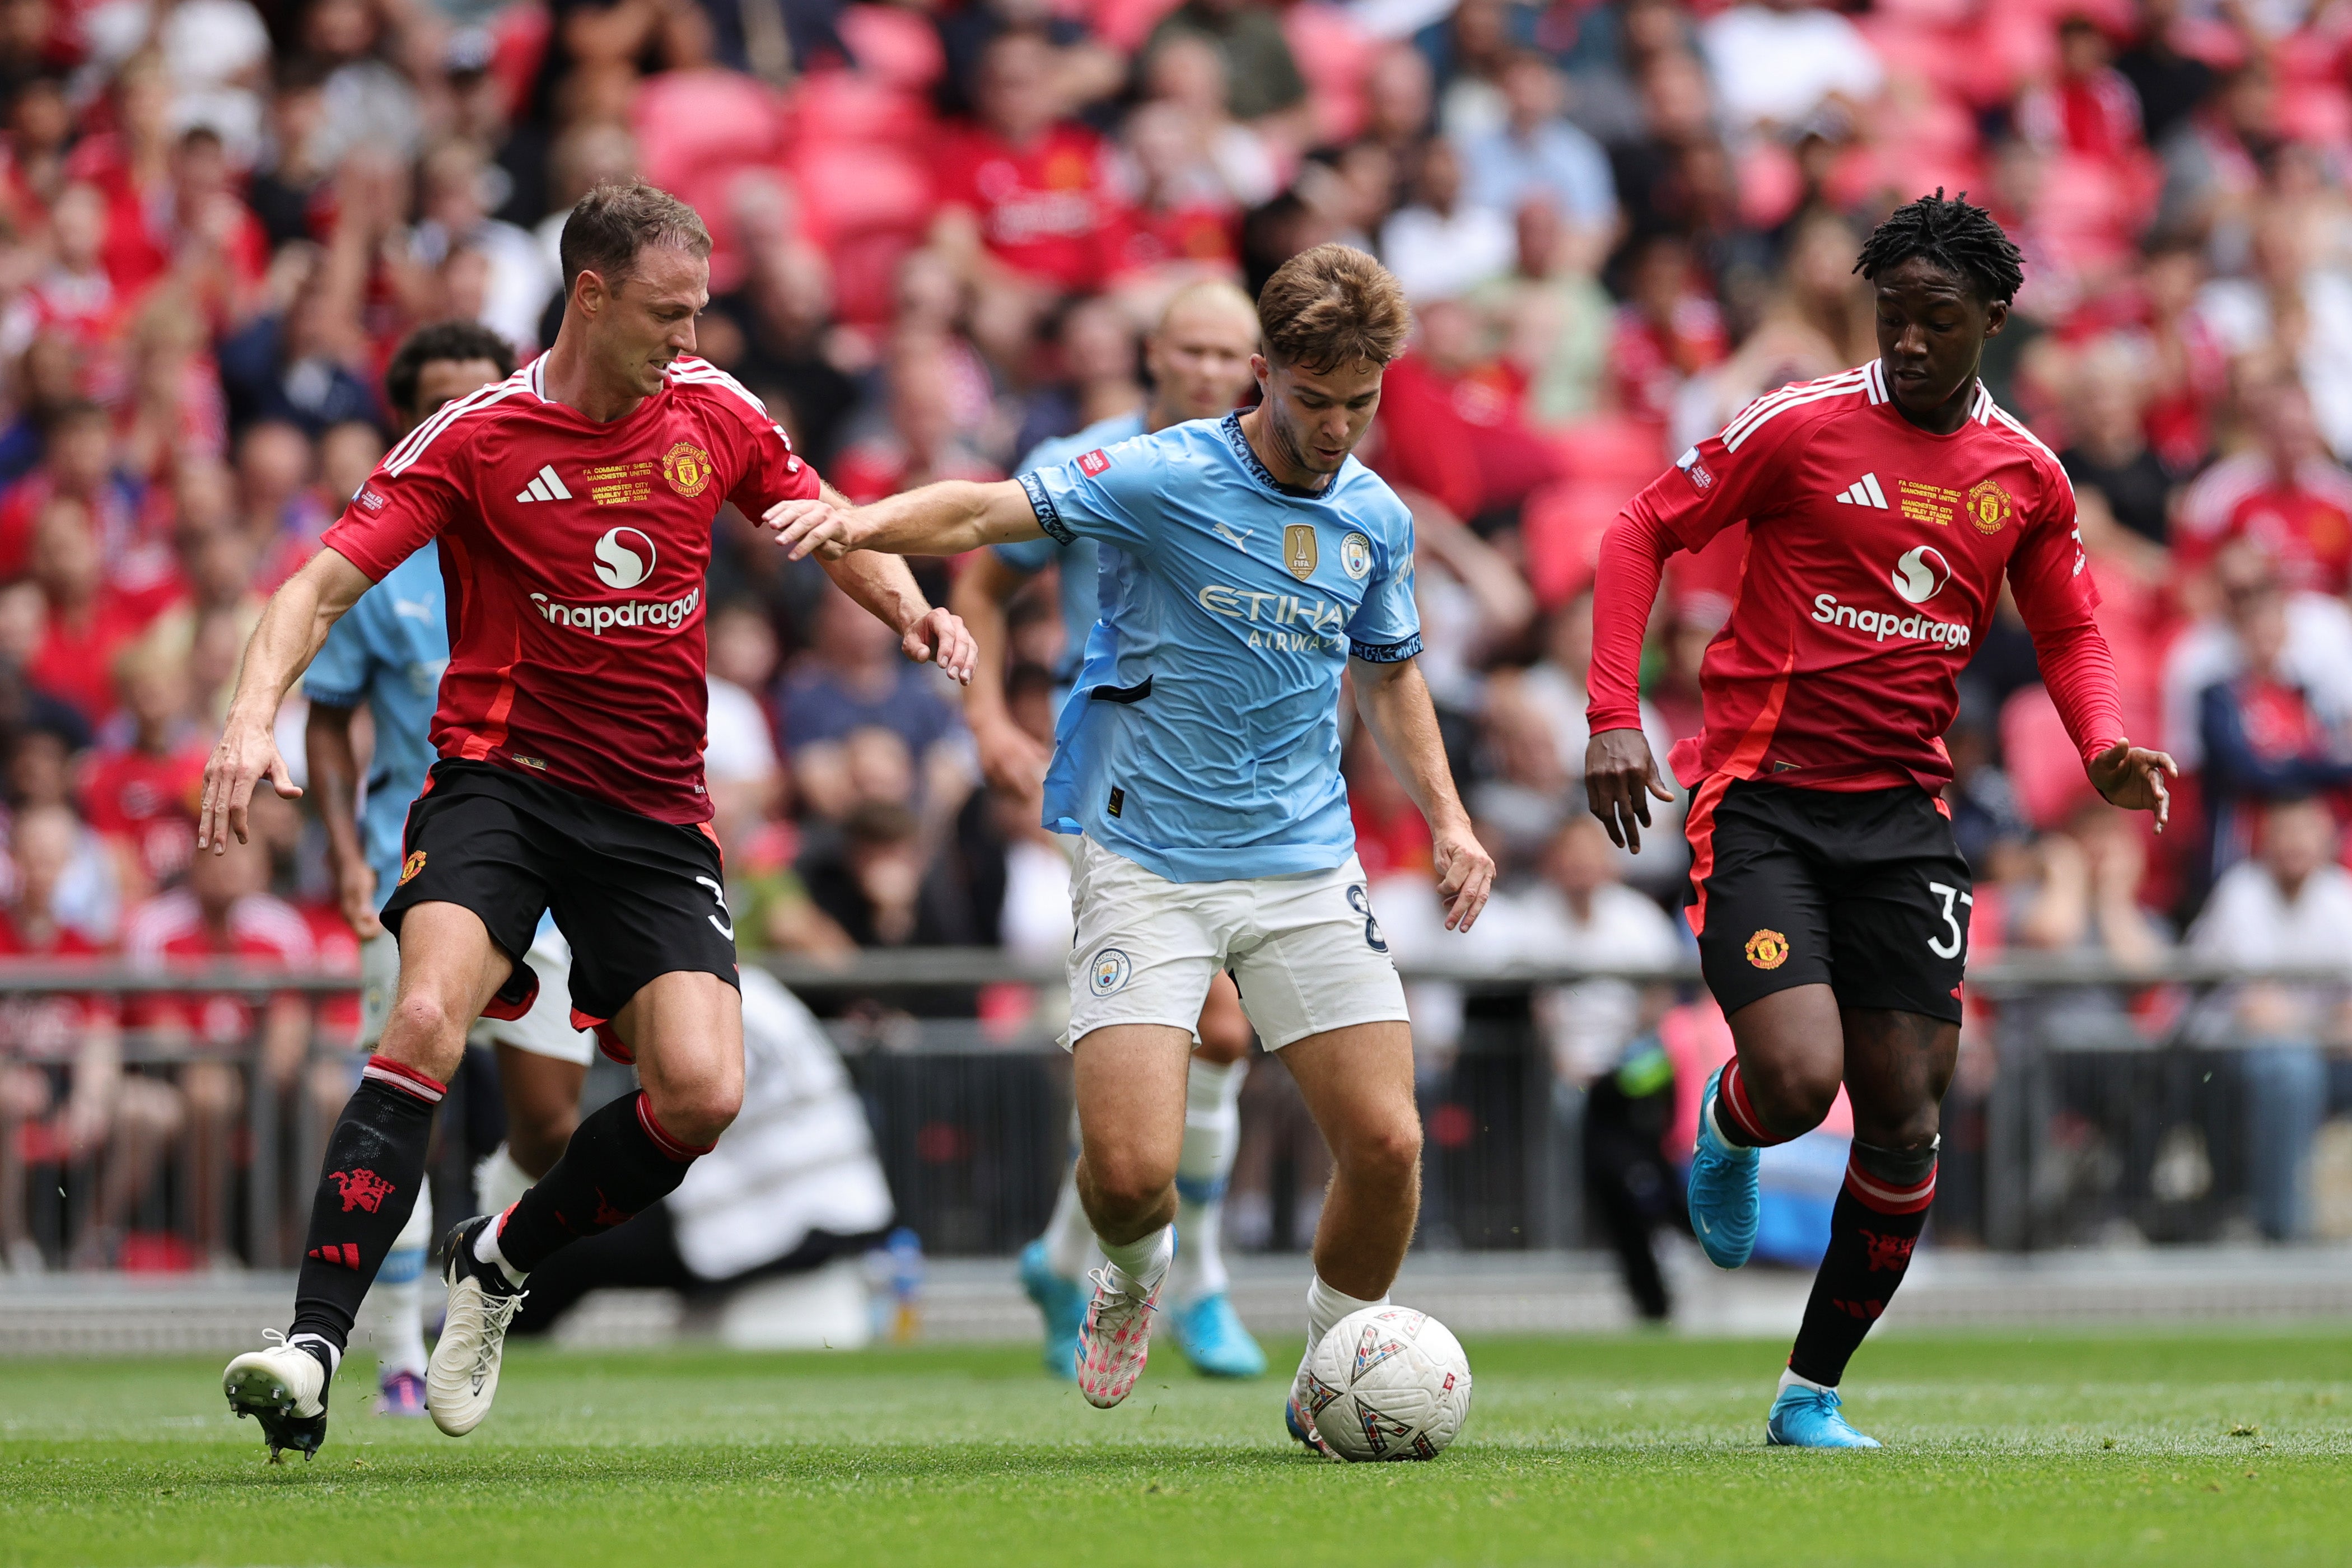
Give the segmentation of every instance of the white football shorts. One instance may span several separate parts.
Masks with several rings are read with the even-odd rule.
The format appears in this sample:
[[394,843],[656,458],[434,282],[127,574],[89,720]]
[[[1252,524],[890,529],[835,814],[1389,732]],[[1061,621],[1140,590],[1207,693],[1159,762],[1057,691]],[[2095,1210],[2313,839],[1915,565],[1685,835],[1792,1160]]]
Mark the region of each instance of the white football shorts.
[[1106,1025],[1141,1023],[1194,1029],[1215,972],[1227,969],[1235,980],[1245,1013],[1265,1048],[1274,1050],[1312,1035],[1356,1025],[1408,1019],[1403,989],[1371,909],[1364,873],[1355,855],[1337,868],[1289,876],[1195,883],[1174,883],[1084,837],[1076,853],[1071,890],[1076,939],[1067,964],[1072,1014],[1065,1046]]
[[[593,1033],[570,1026],[569,946],[561,934],[551,930],[535,941],[526,958],[541,981],[532,1005],[521,1018],[511,1020],[478,1019],[468,1036],[468,1044],[482,1047],[504,1044],[532,1054],[588,1066],[595,1054]],[[396,993],[399,963],[396,940],[388,932],[382,932],[362,944],[362,1050],[373,1050],[380,1041]]]

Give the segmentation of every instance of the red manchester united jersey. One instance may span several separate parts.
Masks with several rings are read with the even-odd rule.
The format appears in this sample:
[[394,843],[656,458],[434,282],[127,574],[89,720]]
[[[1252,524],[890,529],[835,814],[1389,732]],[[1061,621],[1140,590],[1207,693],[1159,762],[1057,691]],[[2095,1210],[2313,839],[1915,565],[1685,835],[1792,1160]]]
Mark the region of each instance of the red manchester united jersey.
[[[1700,443],[1631,503],[1626,516],[1694,552],[1743,520],[1749,526],[1733,611],[1702,660],[1703,734],[1676,747],[1672,768],[1685,785],[1718,772],[1815,788],[1861,789],[1910,782],[1937,792],[1952,776],[1942,738],[1958,710],[1957,677],[1987,631],[2004,576],[2046,662],[2084,655],[2100,668],[2081,687],[2048,670],[2053,693],[2084,746],[2115,739],[2111,675],[2092,615],[2098,600],[2078,537],[2072,489],[2053,454],[1979,386],[1969,417],[1954,434],[1939,437],[1910,424],[1891,401],[1879,361],[1839,375],[1782,388],[1750,404],[1717,437]],[[1630,680],[1611,678],[1595,658],[1594,729],[1637,721],[1602,710],[1630,704]]]
[[439,754],[513,768],[653,818],[683,826],[710,816],[703,773],[707,697],[704,586],[717,509],[730,500],[753,517],[776,501],[815,497],[819,481],[757,399],[719,369],[683,356],[667,370],[664,388],[621,419],[599,424],[544,394],[544,357],[438,412],[389,454],[322,541],[376,580],[428,541],[438,539],[451,647],[432,737]]

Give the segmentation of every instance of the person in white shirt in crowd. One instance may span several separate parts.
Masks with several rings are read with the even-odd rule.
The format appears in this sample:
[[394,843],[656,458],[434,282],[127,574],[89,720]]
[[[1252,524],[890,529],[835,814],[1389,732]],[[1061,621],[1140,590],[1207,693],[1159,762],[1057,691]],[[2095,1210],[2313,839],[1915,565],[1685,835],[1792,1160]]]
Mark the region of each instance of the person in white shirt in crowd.
[[1450,141],[1436,137],[1424,145],[1413,184],[1414,201],[1388,218],[1379,233],[1380,253],[1414,304],[1456,298],[1510,271],[1517,256],[1517,234],[1510,212],[1475,204],[1465,194],[1463,154]]
[[2241,1073],[2245,1093],[2245,1133],[2255,1220],[2266,1237],[2282,1241],[2307,1237],[2311,1231],[2310,1163],[2319,1130],[2331,1112],[2352,1110],[2352,874],[2337,863],[2337,826],[2324,803],[2307,798],[2273,802],[2263,814],[2256,856],[2224,873],[2189,936],[2190,952],[2236,966],[2342,969],[2346,984],[2293,984],[2253,980],[2231,987],[2215,1001],[2226,1012],[2217,1024],[2230,1043],[2243,1047]]
[[1849,114],[1875,99],[1885,84],[1885,68],[1852,20],[1815,0],[1766,0],[1717,12],[1700,30],[1700,40],[1723,110],[1736,131],[1742,133],[1797,128],[1826,108]]
[[809,1272],[840,1257],[857,1257],[881,1238],[893,1223],[893,1205],[861,1101],[834,1045],[809,1010],[765,971],[747,963],[740,971],[745,1064],[743,1104],[735,1121],[669,1196],[613,1229],[559,1252],[535,1271],[513,1332],[545,1333],[588,1292],[602,1287],[674,1289],[698,1298],[728,1291],[756,1280]]
[[720,606],[709,620],[708,740],[703,762],[716,816],[755,823],[780,812],[787,786],[772,728],[761,700],[779,665],[779,650],[773,628],[757,609],[740,604]]
[[1613,174],[1600,143],[1566,119],[1567,86],[1564,76],[1545,55],[1532,49],[1516,52],[1507,58],[1498,81],[1507,114],[1501,126],[1460,138],[1467,201],[1481,206],[1514,216],[1528,200],[1547,198],[1573,229],[1605,247],[1616,229],[1619,215]]
[[[1636,1310],[1646,1321],[1664,1321],[1672,1306],[1651,1240],[1659,1227],[1687,1228],[1679,1186],[1663,1148],[1674,1105],[1674,1072],[1652,1030],[1670,999],[1667,987],[1620,979],[1598,979],[1539,990],[1533,998],[1536,1025],[1554,1065],[1554,1115],[1562,1126],[1579,1128],[1583,1194],[1614,1254]],[[1519,944],[1525,962],[1641,969],[1670,966],[1688,954],[1691,943],[1658,903],[1621,881],[1620,855],[1596,817],[1579,811],[1566,819],[1540,858],[1541,880],[1520,900]]]

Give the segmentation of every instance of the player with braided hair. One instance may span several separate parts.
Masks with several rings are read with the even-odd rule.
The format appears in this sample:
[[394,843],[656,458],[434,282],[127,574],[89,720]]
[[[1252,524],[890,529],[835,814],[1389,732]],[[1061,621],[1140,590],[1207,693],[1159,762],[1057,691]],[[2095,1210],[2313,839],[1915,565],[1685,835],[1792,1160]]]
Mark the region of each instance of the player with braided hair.
[[2048,448],[1995,403],[1978,377],[1985,341],[2001,331],[2023,276],[2019,251],[1986,210],[1939,191],[1898,208],[1866,241],[1855,268],[1874,287],[1878,358],[1854,370],[1761,396],[1632,501],[1603,540],[1596,584],[1586,779],[1589,805],[1620,843],[1638,850],[1651,795],[1671,799],[1639,726],[1637,677],[1643,637],[1667,557],[1743,524],[1748,534],[1734,614],[1704,656],[1702,733],[1676,745],[1668,762],[1691,800],[1685,828],[1695,854],[1687,910],[1708,985],[1729,1020],[1737,1056],[1706,1082],[1689,1183],[1689,1212],[1703,1249],[1724,1268],[1744,1264],[1756,1244],[1759,1147],[1792,1140],[1822,1123],[1842,1087],[1851,1100],[1855,1137],[1826,1253],[1766,1427],[1769,1442],[1812,1447],[1877,1447],[1842,1415],[1837,1387],[1850,1358],[1900,1283],[1934,1194],[1940,1102],[1956,1066],[1971,885],[1940,797],[1952,770],[1941,739],[1958,710],[1956,678],[1989,626],[2005,578],[2032,635],[2046,684],[2095,786],[2114,805],[2166,816],[2171,758],[2128,743],[2067,479]]

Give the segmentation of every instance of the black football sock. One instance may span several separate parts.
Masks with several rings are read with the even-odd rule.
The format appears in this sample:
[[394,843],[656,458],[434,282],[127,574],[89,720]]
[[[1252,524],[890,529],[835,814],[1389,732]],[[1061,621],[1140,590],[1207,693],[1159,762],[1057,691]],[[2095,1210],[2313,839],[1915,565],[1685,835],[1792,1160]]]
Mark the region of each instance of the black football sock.
[[614,1228],[677,1189],[692,1161],[709,1149],[687,1145],[662,1130],[642,1092],[610,1102],[581,1121],[557,1163],[506,1213],[495,1235],[495,1248],[512,1273],[527,1273],[564,1245]]
[[1735,1058],[1724,1068],[1711,1108],[1716,1130],[1725,1142],[1736,1147],[1758,1147],[1773,1145],[1790,1141],[1767,1128],[1749,1099],[1738,1061]]
[[1937,1146],[1898,1151],[1853,1142],[1844,1182],[1832,1210],[1831,1241],[1817,1276],[1788,1365],[1798,1376],[1829,1388],[1838,1384],[1847,1363],[1901,1283],[1934,1196]]
[[346,1346],[357,1310],[422,1192],[432,1117],[444,1094],[444,1085],[403,1064],[374,1055],[332,1131],[314,1200],[299,1276],[292,1336],[316,1334],[340,1352]]

